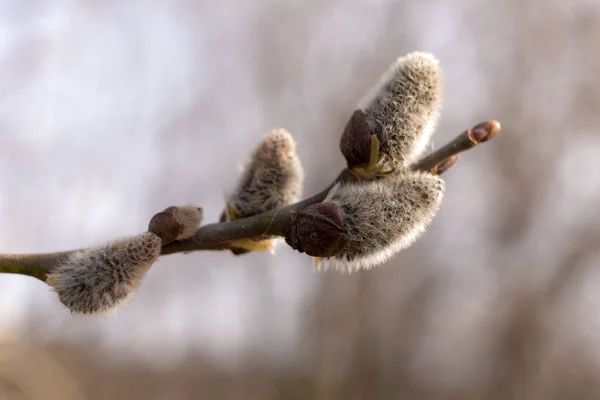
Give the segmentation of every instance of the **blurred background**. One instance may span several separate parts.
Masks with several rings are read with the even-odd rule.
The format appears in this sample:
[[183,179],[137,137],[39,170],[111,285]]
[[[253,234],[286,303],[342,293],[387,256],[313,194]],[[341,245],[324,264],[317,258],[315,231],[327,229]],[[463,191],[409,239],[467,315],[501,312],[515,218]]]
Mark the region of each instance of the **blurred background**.
[[338,148],[339,136],[355,105],[395,58],[413,50],[431,51],[439,57],[445,72],[445,104],[431,150],[485,119],[498,119],[504,128],[497,139],[465,154],[445,176],[448,187],[442,209],[423,238],[384,267],[351,275],[313,271],[311,259],[282,245],[275,254],[251,254],[239,258],[223,251],[165,256],[151,270],[134,300],[113,318],[72,317],[46,285],[29,277],[0,275],[0,399],[600,399],[600,219],[595,213],[600,197],[599,153],[600,95],[600,2],[591,0],[500,1],[484,0],[318,0],[197,2],[191,1],[81,1],[3,0],[0,7],[0,253],[59,251],[82,247],[145,230],[150,217],[167,206],[192,202],[204,207],[207,222],[216,221],[223,206],[224,193],[235,185],[241,165],[260,138],[272,128],[284,127],[295,135],[306,172],[306,195],[322,190],[345,164]]

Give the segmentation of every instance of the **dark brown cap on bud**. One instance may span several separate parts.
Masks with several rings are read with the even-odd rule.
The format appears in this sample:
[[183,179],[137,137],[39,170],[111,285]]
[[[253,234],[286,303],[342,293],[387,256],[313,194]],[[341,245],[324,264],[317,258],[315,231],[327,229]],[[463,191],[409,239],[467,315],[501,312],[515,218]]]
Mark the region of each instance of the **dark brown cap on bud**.
[[345,128],[340,141],[340,149],[347,161],[349,168],[355,167],[368,164],[370,160],[371,145],[370,130],[365,113],[361,110],[355,110]]
[[285,239],[288,245],[302,253],[315,257],[332,257],[340,253],[345,247],[349,240],[345,229],[343,213],[341,207],[337,204],[330,202],[324,202],[311,205],[305,208],[295,215],[289,231]]
[[167,208],[163,211],[154,215],[149,224],[148,230],[161,238],[163,245],[166,245],[175,241],[189,238],[199,227],[202,219],[203,213],[202,209],[192,205],[184,206],[172,206]]
[[183,231],[183,225],[176,217],[176,207],[169,207],[163,211],[154,215],[149,224],[148,231],[149,231],[157,235],[162,241],[163,245],[168,244],[176,240],[176,239]]

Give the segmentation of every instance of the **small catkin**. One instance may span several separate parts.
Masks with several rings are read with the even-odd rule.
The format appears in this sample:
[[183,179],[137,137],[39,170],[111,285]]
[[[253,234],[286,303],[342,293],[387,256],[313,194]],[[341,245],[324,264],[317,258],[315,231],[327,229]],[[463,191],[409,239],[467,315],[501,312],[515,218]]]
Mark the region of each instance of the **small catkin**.
[[153,216],[149,223],[148,230],[161,238],[163,245],[167,245],[175,241],[188,239],[195,233],[200,226],[203,218],[203,209],[192,204],[181,206],[171,206]]
[[58,295],[61,302],[74,313],[88,314],[109,312],[128,299],[139,286],[146,272],[156,260],[161,253],[162,241],[158,236],[149,232],[135,236],[116,240],[103,245],[78,251],[72,254],[57,267],[47,278],[47,283],[53,287]]
[[302,194],[302,187],[304,175],[301,163],[296,151],[296,144],[291,134],[283,129],[275,129],[265,136],[260,144],[254,152],[250,164],[246,167],[237,187],[227,198],[227,220],[232,220],[250,216],[291,204],[299,200]]
[[424,231],[435,215],[441,203],[445,185],[442,179],[429,173],[409,170],[390,175],[376,181],[371,181],[358,184],[346,184],[336,191],[331,201],[339,205],[342,210],[347,243],[342,251],[334,257],[324,258],[320,265],[325,268],[331,267],[350,272],[363,268],[367,269],[384,263],[401,250],[411,245]]
[[380,151],[389,155],[392,159],[396,168],[406,167],[411,163],[424,151],[437,123],[443,95],[442,71],[438,61],[433,54],[422,52],[414,52],[399,58],[380,79],[359,105],[366,116],[370,133],[377,136],[381,145]]
[[176,206],[175,216],[182,225],[182,231],[175,240],[184,240],[190,238],[199,228],[203,218],[203,209],[198,207],[194,205]]

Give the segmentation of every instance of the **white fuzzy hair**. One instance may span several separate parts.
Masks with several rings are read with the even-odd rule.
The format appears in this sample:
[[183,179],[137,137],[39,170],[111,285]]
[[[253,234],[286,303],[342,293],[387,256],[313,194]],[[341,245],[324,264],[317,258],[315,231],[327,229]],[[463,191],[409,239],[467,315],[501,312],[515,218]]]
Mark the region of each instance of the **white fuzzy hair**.
[[134,292],[139,286],[146,272],[156,260],[160,254],[162,245],[161,239],[153,233],[147,232],[136,236],[115,240],[103,245],[77,251],[67,257],[47,278],[47,283],[54,288],[61,302],[74,313],[89,314],[98,313],[105,314],[129,299]]
[[322,259],[320,266],[325,269],[330,268],[351,272],[361,269],[367,269],[383,264],[400,251],[408,247],[418,239],[432,220],[440,206],[445,186],[443,180],[437,176],[424,172],[407,170],[400,173],[390,175],[376,181],[371,181],[358,184],[347,184],[337,189],[331,201],[339,204],[343,211],[344,223],[350,241],[342,252],[334,257]]
[[437,58],[433,54],[422,52],[413,52],[397,59],[395,63],[382,75],[380,79],[361,101],[358,106],[366,115],[370,132],[378,137],[381,144],[381,151],[386,153],[394,160],[396,168],[407,167],[419,157],[425,149],[437,124],[443,96],[443,84],[441,67]]
[[226,201],[233,209],[236,215],[229,218],[241,218],[257,214],[297,202],[302,195],[304,172],[299,158],[296,152],[296,144],[291,134],[284,129],[280,128],[272,131],[266,135],[253,153],[251,161],[245,169],[235,190],[227,197]]

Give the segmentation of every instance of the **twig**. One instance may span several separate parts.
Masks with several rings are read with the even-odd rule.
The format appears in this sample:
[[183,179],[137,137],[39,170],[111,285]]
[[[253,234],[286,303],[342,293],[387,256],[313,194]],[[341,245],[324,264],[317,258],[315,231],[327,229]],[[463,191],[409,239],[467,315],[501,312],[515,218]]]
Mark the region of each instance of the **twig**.
[[[285,236],[290,226],[293,214],[310,205],[323,201],[335,183],[353,181],[357,178],[346,168],[328,188],[313,196],[294,204],[253,216],[228,222],[208,224],[199,228],[191,238],[163,246],[162,255],[205,250],[228,250],[232,241],[242,239],[254,239],[259,240],[271,236]],[[411,169],[425,171],[435,174],[441,174],[451,167],[458,159],[458,154],[492,138],[500,129],[500,124],[496,121],[486,121],[462,133],[449,143],[436,151],[425,157],[413,165]],[[0,255],[0,272],[28,275],[45,281],[45,275],[49,272],[63,259],[77,250],[63,252],[39,254],[12,254]]]
[[45,281],[47,273],[51,271],[58,263],[76,250],[52,253],[28,254],[0,254],[0,273],[12,273],[31,276],[41,280]]
[[[476,146],[480,143],[488,141],[496,135],[500,130],[500,122],[491,120],[479,124],[472,128],[465,131],[459,135],[452,141],[436,151],[416,162],[412,167],[413,169],[427,171],[435,173],[437,168],[459,154]],[[447,165],[442,171],[443,172],[449,168]],[[454,158],[452,165],[456,160]]]

